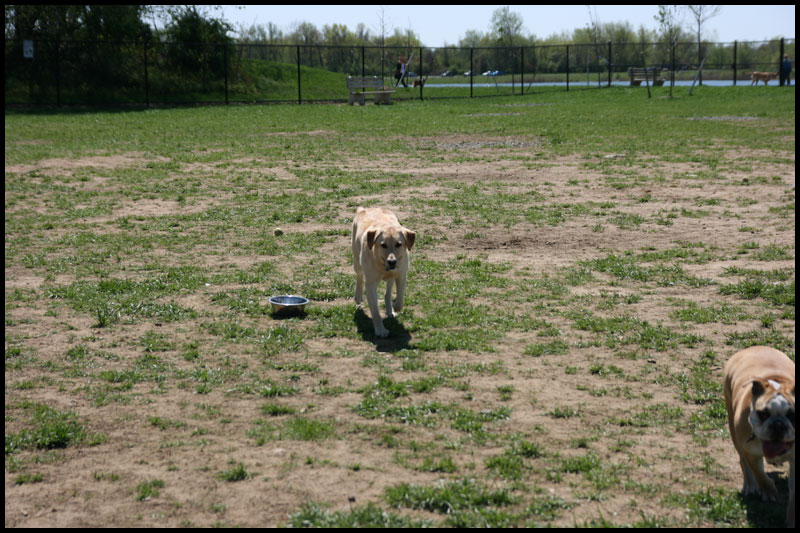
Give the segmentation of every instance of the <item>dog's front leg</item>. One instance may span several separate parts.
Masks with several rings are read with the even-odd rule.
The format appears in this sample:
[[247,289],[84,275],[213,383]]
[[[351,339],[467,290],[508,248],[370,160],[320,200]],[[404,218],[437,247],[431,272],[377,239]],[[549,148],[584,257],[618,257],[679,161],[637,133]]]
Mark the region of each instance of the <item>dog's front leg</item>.
[[777,498],[777,490],[775,484],[766,474],[764,470],[764,462],[761,457],[744,454],[744,460],[753,476],[755,483],[755,493],[759,495],[764,502],[774,502]]
[[397,294],[394,303],[393,308],[395,312],[399,312],[403,310],[404,304],[404,295],[406,287],[406,277],[402,277],[397,280]]
[[355,293],[355,302],[358,307],[361,307],[362,303],[363,287],[363,274],[361,271],[357,271],[357,277]]
[[394,313],[392,309],[392,299],[391,297],[394,280],[390,278],[386,282],[385,300],[386,317],[390,318],[394,317]]
[[367,298],[373,323],[375,335],[380,338],[384,338],[389,335],[389,331],[384,326],[379,311],[377,295],[377,280],[373,281],[368,279],[366,285]]

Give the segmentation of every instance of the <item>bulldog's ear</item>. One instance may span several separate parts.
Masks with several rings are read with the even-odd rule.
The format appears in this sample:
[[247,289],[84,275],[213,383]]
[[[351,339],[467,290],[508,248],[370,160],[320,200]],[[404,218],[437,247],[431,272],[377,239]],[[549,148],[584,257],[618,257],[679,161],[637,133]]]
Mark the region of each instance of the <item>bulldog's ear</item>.
[[754,380],[752,383],[752,393],[753,399],[759,398],[758,397],[762,394],[763,394],[765,390],[764,387],[760,381]]
[[370,230],[366,232],[367,241],[367,245],[370,250],[374,245],[377,233],[377,230]]

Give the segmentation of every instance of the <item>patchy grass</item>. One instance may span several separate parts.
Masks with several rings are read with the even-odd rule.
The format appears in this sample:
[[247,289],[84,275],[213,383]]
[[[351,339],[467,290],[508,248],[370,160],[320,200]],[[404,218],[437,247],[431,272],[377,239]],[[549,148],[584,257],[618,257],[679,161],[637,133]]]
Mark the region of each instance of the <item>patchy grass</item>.
[[[780,495],[777,505],[740,497],[741,473],[727,431],[720,372],[725,360],[741,347],[765,343],[795,355],[794,93],[776,88],[698,88],[691,97],[679,87],[671,100],[657,87],[651,100],[635,89],[535,93],[523,100],[549,105],[519,106],[520,98],[396,103],[392,106],[323,105],[164,109],[130,112],[7,112],[5,134],[6,526],[293,526],[297,527],[774,526],[782,524],[786,496],[785,467],[775,469]],[[385,322],[392,336],[375,339],[368,311],[355,307],[349,231],[357,205],[389,205],[417,235],[404,311]],[[304,315],[273,317],[269,295],[298,293],[312,299]]]

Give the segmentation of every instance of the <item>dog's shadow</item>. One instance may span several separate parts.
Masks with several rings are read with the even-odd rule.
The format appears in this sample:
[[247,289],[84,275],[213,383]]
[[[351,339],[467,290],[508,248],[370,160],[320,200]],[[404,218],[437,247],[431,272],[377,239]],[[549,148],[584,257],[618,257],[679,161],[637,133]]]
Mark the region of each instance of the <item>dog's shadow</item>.
[[394,353],[406,349],[410,349],[410,343],[411,336],[407,329],[395,318],[383,318],[384,327],[389,330],[390,334],[388,338],[379,338],[374,333],[374,328],[372,320],[366,315],[363,309],[359,308],[354,312],[353,319],[359,333],[365,341],[375,344],[376,348],[379,352],[383,352]]
[[744,496],[738,494],[746,510],[748,526],[756,528],[766,528],[783,527],[785,520],[785,513],[788,501],[788,480],[784,477],[780,476],[778,472],[770,472],[766,474],[775,482],[778,492],[777,502],[762,502],[760,497],[752,495]]

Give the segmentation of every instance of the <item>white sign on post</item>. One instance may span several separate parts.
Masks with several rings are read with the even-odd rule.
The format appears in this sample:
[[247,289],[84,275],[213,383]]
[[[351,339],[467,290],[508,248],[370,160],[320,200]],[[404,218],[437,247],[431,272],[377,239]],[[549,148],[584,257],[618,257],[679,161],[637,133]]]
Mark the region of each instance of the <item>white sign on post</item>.
[[23,57],[27,59],[34,59],[34,40],[23,40]]

